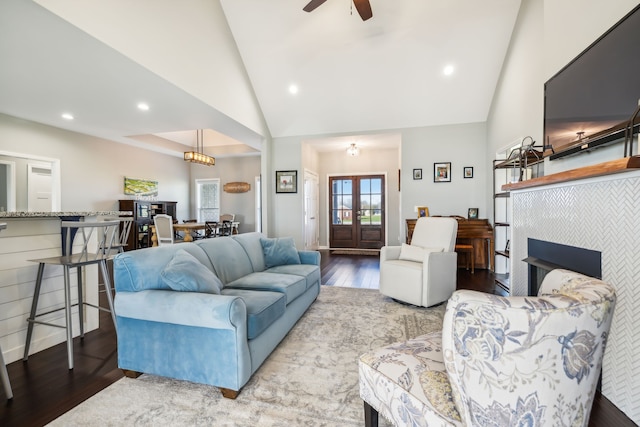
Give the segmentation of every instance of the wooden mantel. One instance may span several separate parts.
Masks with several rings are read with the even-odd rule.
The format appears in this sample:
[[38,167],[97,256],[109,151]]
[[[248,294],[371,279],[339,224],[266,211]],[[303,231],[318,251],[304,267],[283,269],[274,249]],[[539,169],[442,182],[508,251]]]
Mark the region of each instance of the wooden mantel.
[[635,169],[640,169],[640,156],[633,156],[624,158],[566,171],[514,183],[506,184],[501,187],[503,191],[511,191],[577,180],[626,172]]

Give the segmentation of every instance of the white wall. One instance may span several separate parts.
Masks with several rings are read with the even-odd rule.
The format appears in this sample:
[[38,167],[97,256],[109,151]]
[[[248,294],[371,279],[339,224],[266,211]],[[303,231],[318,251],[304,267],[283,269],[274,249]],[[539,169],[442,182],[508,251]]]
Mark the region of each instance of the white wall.
[[[479,218],[487,218],[487,202],[489,198],[485,184],[489,169],[485,157],[487,148],[485,123],[473,123],[468,124],[402,129],[401,218],[414,218],[418,216],[414,211],[414,206],[428,206],[431,215],[459,215],[467,217],[468,208],[479,208]],[[434,163],[451,162],[451,182],[434,182]],[[463,179],[463,167],[474,167],[474,175],[473,179]],[[413,180],[413,171],[416,167],[422,169],[422,180]]]
[[[190,218],[197,218],[195,179],[203,179],[220,178],[221,188],[220,200],[221,214],[227,213],[235,214],[235,220],[240,222],[239,229],[240,233],[255,231],[255,198],[256,194],[255,177],[261,175],[261,161],[260,156],[243,156],[245,157],[217,158],[215,166],[210,167],[196,164],[191,165],[191,195]],[[246,182],[252,186],[247,193],[228,193],[223,191],[222,187],[229,182]]]
[[128,198],[123,195],[124,177],[140,178],[157,180],[159,189],[158,200],[178,201],[178,217],[186,217],[189,212],[189,165],[180,158],[152,152],[82,134],[72,132],[0,114],[0,150],[61,159],[61,186],[62,190],[61,207],[63,211],[89,211],[118,210],[118,199]]

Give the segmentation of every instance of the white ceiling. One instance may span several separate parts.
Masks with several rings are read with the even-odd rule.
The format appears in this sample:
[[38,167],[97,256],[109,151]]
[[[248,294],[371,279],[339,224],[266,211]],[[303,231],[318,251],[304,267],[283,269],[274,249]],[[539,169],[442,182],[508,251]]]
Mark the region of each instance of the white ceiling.
[[[486,121],[520,4],[520,0],[371,0],[373,18],[363,23],[348,0],[330,0],[311,13],[301,11],[307,0],[219,0],[272,136],[318,135],[328,142],[326,135],[370,133],[401,128]],[[206,145],[217,153],[233,155],[252,153],[259,147],[259,135],[244,126],[230,126],[224,114],[33,2],[22,0],[1,0],[0,9],[0,112],[6,114],[179,156],[195,139],[194,128],[205,127],[217,130],[207,132]],[[152,112],[140,112],[135,105],[142,100],[155,106]],[[61,111],[73,111],[77,119],[68,122],[60,118]],[[455,66],[454,74],[444,77],[442,70],[447,65]],[[288,92],[290,84],[298,85],[299,91],[295,96]],[[198,7],[198,0],[189,0],[188,7]],[[78,7],[90,7],[90,2],[78,1]],[[251,145],[240,149],[237,140]]]

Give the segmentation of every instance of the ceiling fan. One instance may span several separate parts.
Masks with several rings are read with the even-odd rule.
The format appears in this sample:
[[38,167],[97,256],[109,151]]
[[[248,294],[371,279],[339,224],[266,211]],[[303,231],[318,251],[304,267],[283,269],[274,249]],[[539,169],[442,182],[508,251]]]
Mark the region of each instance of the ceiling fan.
[[[353,0],[353,4],[354,4],[359,14],[363,21],[369,20],[372,16],[372,11],[371,6],[369,0]],[[311,12],[324,3],[327,0],[312,0],[302,9],[307,12]]]

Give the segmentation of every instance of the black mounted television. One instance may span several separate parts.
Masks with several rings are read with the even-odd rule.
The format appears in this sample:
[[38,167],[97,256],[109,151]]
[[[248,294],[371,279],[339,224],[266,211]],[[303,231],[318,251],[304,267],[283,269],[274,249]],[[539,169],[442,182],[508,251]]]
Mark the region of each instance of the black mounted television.
[[[554,151],[550,156],[551,160],[569,155],[575,154],[613,143],[624,141],[630,119],[640,104],[640,4],[617,23],[590,46],[546,82],[544,86],[544,142],[547,147],[551,145]],[[639,125],[635,125],[632,129],[637,133]],[[621,147],[621,158],[624,151]]]

